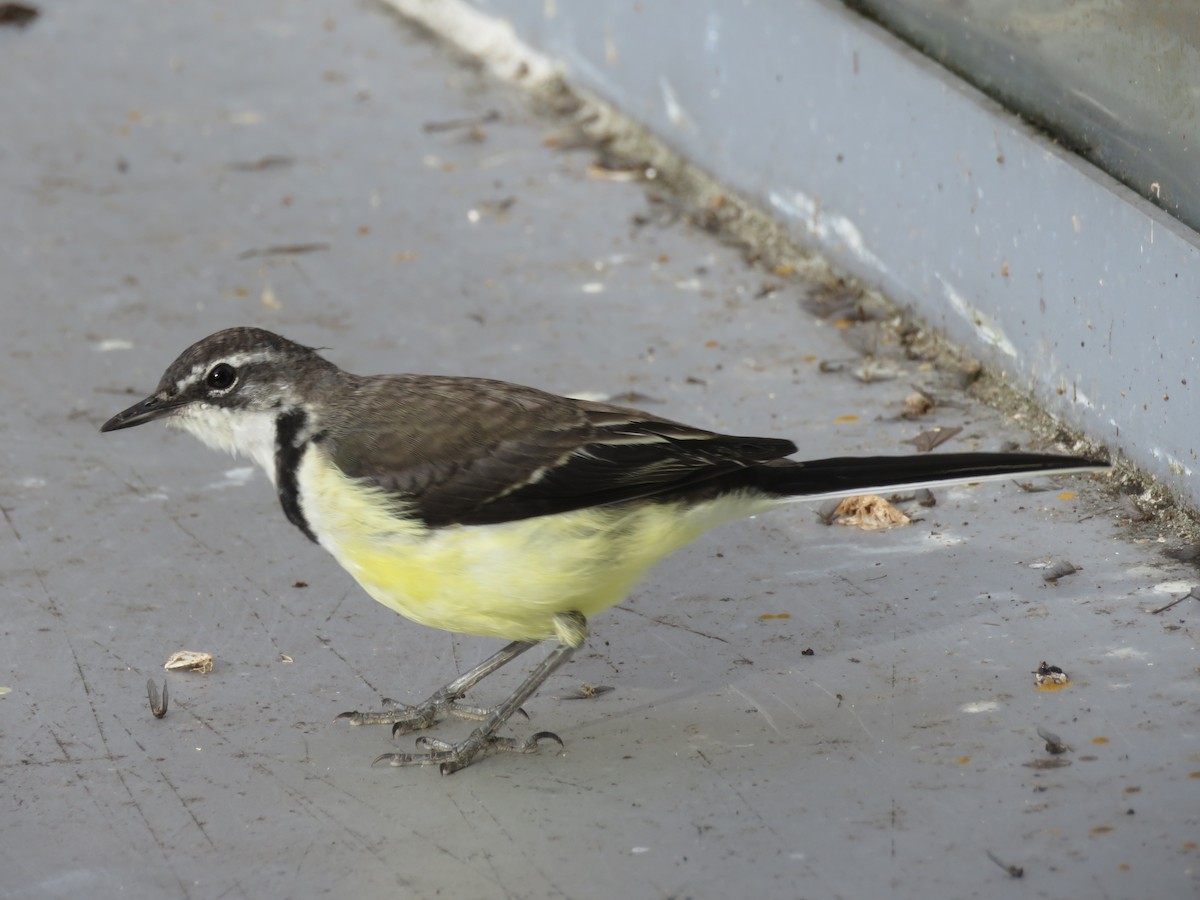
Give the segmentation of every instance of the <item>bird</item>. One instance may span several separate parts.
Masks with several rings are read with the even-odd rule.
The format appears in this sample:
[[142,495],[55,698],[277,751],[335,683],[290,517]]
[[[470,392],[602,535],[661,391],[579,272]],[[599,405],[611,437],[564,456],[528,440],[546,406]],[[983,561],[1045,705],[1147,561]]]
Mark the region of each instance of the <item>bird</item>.
[[[714,527],[794,501],[1029,475],[1095,472],[1108,466],[1098,458],[1039,453],[993,452],[793,459],[798,447],[790,439],[720,434],[623,406],[555,395],[535,388],[486,378],[420,374],[354,375],[310,348],[258,327],[231,327],[192,343],[166,370],[152,394],[107,420],[99,430],[107,433],[159,420],[190,433],[207,445],[249,458],[266,472],[289,522],[331,554],[376,601],[415,622],[451,632],[503,639],[506,645],[414,706],[384,699],[381,711],[342,713],[352,724],[392,724],[392,736],[428,728],[451,715],[476,720],[476,728],[458,743],[418,736],[416,752],[389,752],[374,760],[395,766],[436,766],[447,775],[499,751],[534,752],[546,741],[563,742],[546,730],[522,740],[497,733],[586,640],[589,620],[623,600],[649,567]],[[510,695],[491,708],[462,702],[481,680],[544,641],[553,646]]]

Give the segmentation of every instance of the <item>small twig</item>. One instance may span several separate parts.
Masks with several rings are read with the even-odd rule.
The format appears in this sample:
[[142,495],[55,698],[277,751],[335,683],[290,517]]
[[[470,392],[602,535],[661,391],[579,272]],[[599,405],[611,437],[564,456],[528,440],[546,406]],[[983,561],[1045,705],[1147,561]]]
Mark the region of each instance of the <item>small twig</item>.
[[1002,861],[990,851],[985,851],[989,859],[1006,871],[1012,878],[1022,878],[1024,874],[1024,868],[1019,866],[1006,864]]
[[1196,589],[1194,586],[1188,593],[1159,608],[1152,610],[1151,613],[1157,615],[1170,609],[1188,599],[1200,599],[1196,593]]
[[500,119],[500,113],[496,110],[490,110],[483,114],[478,116],[458,118],[439,121],[430,121],[423,124],[421,129],[426,133],[434,133],[450,131],[460,129],[477,127],[484,124],[494,123]]
[[237,256],[237,260],[284,255],[296,255],[329,250],[331,245],[323,242],[310,242],[248,249]]

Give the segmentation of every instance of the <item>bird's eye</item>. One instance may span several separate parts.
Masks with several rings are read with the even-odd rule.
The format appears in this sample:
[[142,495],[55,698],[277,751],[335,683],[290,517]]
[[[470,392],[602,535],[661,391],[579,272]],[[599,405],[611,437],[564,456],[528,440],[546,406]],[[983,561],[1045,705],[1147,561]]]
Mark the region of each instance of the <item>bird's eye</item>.
[[219,363],[210,370],[205,379],[206,386],[213,390],[222,391],[232,387],[237,379],[237,370],[227,363]]

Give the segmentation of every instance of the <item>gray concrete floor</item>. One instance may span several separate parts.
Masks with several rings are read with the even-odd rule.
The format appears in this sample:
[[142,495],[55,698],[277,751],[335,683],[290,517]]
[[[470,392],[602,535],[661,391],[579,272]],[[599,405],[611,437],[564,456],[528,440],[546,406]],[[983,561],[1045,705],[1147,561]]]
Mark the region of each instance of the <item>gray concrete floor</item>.
[[[643,186],[588,178],[589,155],[544,146],[556,126],[371,5],[245,0],[210,4],[55,4],[27,30],[0,29],[0,253],[3,257],[0,564],[5,614],[0,636],[0,897],[896,897],[1184,897],[1200,887],[1200,692],[1194,603],[1148,613],[1191,587],[1194,570],[1162,559],[1153,522],[1133,533],[1098,487],[1080,478],[1038,494],[1007,485],[947,490],[917,524],[878,534],[821,525],[805,506],[727,527],[663,563],[626,603],[597,621],[589,647],[529,705],[530,728],[558,731],[566,750],[492,759],[455,776],[368,766],[392,746],[387,731],[333,723],[338,711],[372,706],[382,694],[417,700],[496,645],[419,628],[368,600],[345,573],[285,521],[263,476],[156,427],[101,437],[96,426],[148,390],[181,348],[222,325],[259,324],[316,345],[350,370],[459,372],[513,379],[568,393],[641,393],[640,405],[702,426],[798,438],[805,455],[896,451],[927,424],[966,426],[952,446],[989,449],[1025,434],[913,364],[895,381],[868,384],[818,372],[818,360],[850,356],[837,330],[803,312],[798,286],[757,298],[765,273],[682,221],[632,224],[648,208]],[[912,381],[951,399],[926,424],[894,420]],[[162,662],[178,648],[213,652],[212,674],[163,673]],[[1030,672],[1044,658],[1070,671],[1071,687],[1035,693]],[[171,711],[154,720],[145,699],[146,678],[170,682]],[[1063,736],[1070,766],[1048,769],[1038,725]],[[422,126],[499,111],[480,133]],[[1082,570],[1050,585],[1036,566],[1062,556]],[[592,701],[561,700],[582,682],[616,688]],[[1025,870],[1018,883],[987,854]],[[498,697],[517,672],[481,692]]]

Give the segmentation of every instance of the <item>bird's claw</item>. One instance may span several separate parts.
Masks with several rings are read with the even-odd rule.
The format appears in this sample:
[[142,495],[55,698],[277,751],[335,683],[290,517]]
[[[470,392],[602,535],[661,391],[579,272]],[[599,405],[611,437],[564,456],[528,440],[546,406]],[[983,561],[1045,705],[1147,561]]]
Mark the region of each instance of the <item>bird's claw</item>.
[[466,767],[475,761],[498,752],[533,753],[538,752],[542,741],[553,741],[561,747],[565,746],[560,737],[549,731],[538,732],[523,740],[484,734],[481,730],[476,730],[462,742],[453,743],[427,736],[417,737],[416,742],[418,747],[425,748],[426,752],[418,753],[393,752],[382,754],[373,761],[372,766],[386,761],[392,767],[438,765],[441,775],[447,775]]
[[447,714],[463,715],[472,718],[473,707],[464,707],[465,713],[460,711],[453,698],[435,695],[417,706],[407,706],[389,697],[383,698],[381,711],[370,712],[348,711],[335,716],[335,720],[347,719],[352,725],[369,725],[388,724],[393,725],[393,734],[402,733],[429,728]]
[[[392,725],[392,737],[429,728],[448,716],[479,722],[486,720],[493,711],[491,708],[462,704],[455,698],[435,695],[419,705],[407,706],[391,698],[383,698],[381,711],[369,712],[349,711],[338,714],[334,720],[348,720],[351,725]],[[528,714],[520,708],[515,712],[528,720]]]

